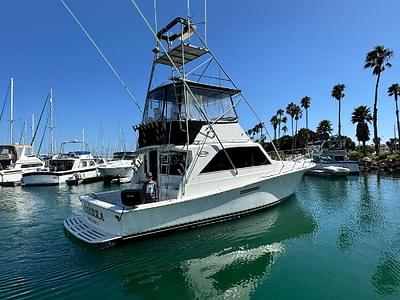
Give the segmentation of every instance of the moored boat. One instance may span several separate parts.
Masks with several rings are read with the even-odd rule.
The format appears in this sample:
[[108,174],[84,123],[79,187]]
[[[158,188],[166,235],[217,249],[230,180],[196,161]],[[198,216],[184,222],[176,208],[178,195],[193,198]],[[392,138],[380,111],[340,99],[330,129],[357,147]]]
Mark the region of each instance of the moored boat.
[[[163,46],[164,52],[154,49],[155,54],[142,122],[134,128],[139,132],[137,152],[140,164],[133,175],[129,189],[97,193],[80,196],[84,213],[64,220],[64,225],[67,231],[80,240],[93,244],[108,243],[226,220],[250,213],[278,204],[294,193],[303,175],[313,165],[300,159],[289,161],[278,161],[271,159],[260,144],[251,140],[239,124],[236,109],[237,101],[244,98],[240,90],[230,81],[233,86],[221,86],[198,80],[190,80],[189,76],[192,72],[184,70],[186,65],[205,56],[209,56],[208,61],[217,60],[203,42],[201,48],[184,42],[189,33],[197,32],[189,19],[176,18],[157,33],[158,47],[165,40],[167,49]],[[169,82],[153,87],[154,69],[159,65],[166,65],[173,68],[177,76],[172,76]],[[156,186],[156,191],[148,192],[147,187],[149,182]],[[178,42],[178,46],[173,46],[173,41]],[[175,29],[177,33],[169,33]],[[204,73],[201,77],[207,78]],[[199,66],[205,66],[204,62]]]
[[323,166],[318,168],[313,168],[307,171],[306,174],[309,175],[319,176],[332,177],[347,177],[351,171],[347,168],[335,166]]
[[359,174],[359,166],[358,161],[351,160],[347,157],[347,153],[345,148],[342,142],[338,139],[333,139],[322,142],[318,149],[313,150],[313,159],[316,164],[316,166],[312,169],[317,170],[323,169],[330,166],[348,169],[348,175],[355,175]]
[[20,185],[23,174],[30,172],[35,172],[43,168],[44,164],[42,160],[41,160],[33,154],[32,147],[31,145],[15,144],[11,144],[7,145],[0,145],[0,185],[7,186]]
[[[75,151],[64,153],[55,155],[48,162],[48,167],[36,172],[32,172],[24,173],[22,177],[22,184],[25,186],[57,185],[66,183],[67,180],[77,178],[84,181],[92,181],[101,180],[97,170],[98,164],[96,160],[89,151]],[[65,144],[72,143],[82,144],[82,142],[74,141],[69,142],[62,142],[61,150]]]
[[140,161],[137,160],[137,154],[134,152],[123,151],[125,152],[114,152],[112,160],[106,162],[98,168],[100,175],[104,178],[104,182],[107,183],[115,182],[118,183],[129,183],[132,177],[134,172],[137,170],[137,166],[140,165]]

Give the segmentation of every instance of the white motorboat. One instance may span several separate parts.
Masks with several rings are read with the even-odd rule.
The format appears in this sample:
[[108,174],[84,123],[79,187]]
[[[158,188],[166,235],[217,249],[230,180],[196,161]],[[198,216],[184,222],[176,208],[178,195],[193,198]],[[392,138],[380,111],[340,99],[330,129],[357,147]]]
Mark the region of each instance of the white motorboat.
[[[191,21],[178,17],[157,33],[158,45],[163,47],[163,53],[156,49],[142,123],[134,128],[138,131],[137,155],[141,164],[133,175],[129,189],[96,193],[80,196],[84,213],[64,220],[64,225],[67,231],[78,239],[91,244],[114,243],[118,241],[226,220],[263,209],[279,203],[294,193],[304,174],[313,164],[303,160],[289,161],[280,161],[272,160],[259,143],[253,142],[239,124],[236,109],[239,99],[245,99],[240,90],[230,81],[232,87],[214,85],[208,82],[190,80],[189,75],[206,63],[200,63],[190,71],[187,66],[200,58],[217,61],[204,42],[201,48],[184,42],[183,35],[196,30]],[[169,82],[153,87],[154,72],[157,65],[172,66],[175,74]],[[145,202],[143,184],[149,171],[158,184],[158,192],[154,202]],[[173,42],[178,42],[178,46],[173,46]],[[170,32],[177,27],[176,33]],[[203,71],[202,79],[206,76]]]
[[32,151],[32,146],[28,145],[11,144],[9,145],[0,145],[0,185],[11,185],[9,186],[17,185],[21,183],[22,175],[28,172],[35,172],[43,168],[44,164],[42,160],[35,156]]
[[[316,166],[312,169],[316,170],[320,170],[330,166],[337,167],[344,169],[348,169],[348,174],[354,175],[359,174],[359,166],[358,161],[351,160],[347,157],[345,148],[343,144],[340,140],[336,139],[332,139],[323,142],[318,149],[314,149],[313,154],[313,159],[316,164]],[[344,174],[341,169],[338,174],[341,172]]]
[[351,171],[347,168],[335,166],[331,165],[333,166],[320,166],[319,168],[315,168],[315,167],[307,171],[306,174],[311,175],[319,176],[336,177],[347,177]]
[[[22,185],[27,186],[56,185],[64,183],[69,179],[73,184],[78,183],[92,182],[97,180],[101,180],[97,169],[98,165],[97,161],[89,151],[73,151],[67,153],[55,155],[48,162],[48,167],[36,172],[32,172],[24,173],[22,177]],[[77,143],[82,144],[82,142],[74,141],[70,142],[62,142],[61,150],[65,144],[72,143]]]
[[106,183],[114,182],[123,183],[129,183],[133,175],[134,171],[136,171],[141,162],[137,160],[137,154],[134,152],[129,152],[123,151],[125,152],[114,152],[112,160],[106,162],[102,165],[98,167],[99,173],[104,179]]

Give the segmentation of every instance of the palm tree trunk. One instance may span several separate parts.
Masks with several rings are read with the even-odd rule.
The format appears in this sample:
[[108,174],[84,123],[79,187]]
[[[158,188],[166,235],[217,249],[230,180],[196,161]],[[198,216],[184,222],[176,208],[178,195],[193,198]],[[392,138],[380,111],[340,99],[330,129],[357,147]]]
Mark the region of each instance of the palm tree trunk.
[[341,97],[338,102],[339,102],[339,113],[338,117],[339,115],[338,126],[338,135],[340,138],[341,134]]
[[292,138],[294,135],[294,130],[293,117],[291,119],[292,133]]
[[274,140],[276,140],[276,131],[277,131],[275,127],[274,129]]
[[380,145],[380,141],[378,139],[377,117],[377,109],[378,93],[378,89],[380,78],[381,73],[379,73],[377,77],[376,85],[375,90],[374,108],[373,111],[373,121],[374,133],[374,137],[375,151],[378,156],[380,148],[379,145]]
[[365,140],[362,141],[363,147],[363,151],[364,157],[366,154],[366,144],[365,146],[366,142]]
[[304,109],[306,110],[306,129],[308,129],[308,109]]
[[281,126],[281,120],[279,120],[278,127],[278,140],[280,138]]
[[397,136],[399,143],[400,141],[400,126],[399,117],[398,102],[398,98],[397,94],[395,94],[395,98],[396,110],[397,126],[398,134],[398,138]]

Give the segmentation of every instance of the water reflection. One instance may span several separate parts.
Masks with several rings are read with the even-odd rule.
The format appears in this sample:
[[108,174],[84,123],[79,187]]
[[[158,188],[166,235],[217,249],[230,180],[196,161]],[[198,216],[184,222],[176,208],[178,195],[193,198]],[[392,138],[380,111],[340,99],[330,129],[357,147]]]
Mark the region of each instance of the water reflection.
[[321,206],[328,209],[335,211],[335,212],[343,208],[347,205],[349,197],[348,188],[349,190],[349,181],[345,178],[321,178],[315,177],[305,176],[303,181],[305,186],[306,186],[317,195],[315,200],[320,202]]
[[[340,251],[347,251],[354,247],[358,240],[360,240],[362,234],[374,233],[382,226],[384,221],[383,216],[381,199],[378,186],[379,186],[379,179],[376,178],[377,186],[373,187],[374,193],[371,192],[370,184],[374,177],[360,176],[358,179],[357,189],[353,191],[352,197],[348,198],[355,202],[348,205],[347,209],[347,213],[349,216],[344,224],[340,225],[337,240],[337,246]],[[355,210],[351,209],[353,205],[355,205]]]
[[[123,278],[122,282],[125,290],[142,297],[150,299],[160,297],[159,290],[163,290],[163,299],[179,294],[182,298],[212,299],[225,298],[248,298],[260,282],[264,280],[275,260],[284,253],[288,241],[313,232],[316,227],[314,220],[302,210],[296,199],[291,199],[280,206],[239,220],[164,237],[154,241],[148,241],[119,249],[112,249],[109,255],[114,255],[120,251],[119,255],[123,256],[128,253],[135,256],[135,260],[122,267],[118,271]],[[139,253],[143,247],[147,248],[146,253]],[[158,245],[151,249],[147,249],[150,244]],[[171,282],[181,283],[175,287]],[[137,264],[137,260],[142,261],[141,266]]]
[[372,277],[372,281],[375,287],[377,292],[382,295],[391,295],[395,294],[395,292],[399,290],[400,282],[400,262],[394,253],[390,252],[384,253],[379,262]]
[[[370,182],[374,177],[361,176],[362,182],[361,189],[359,200],[359,206],[357,214],[357,222],[361,231],[365,233],[376,231],[378,227],[382,225],[383,219],[381,208],[382,204],[379,189],[374,189],[375,193],[371,193]],[[376,177],[377,187],[380,186],[378,177]]]

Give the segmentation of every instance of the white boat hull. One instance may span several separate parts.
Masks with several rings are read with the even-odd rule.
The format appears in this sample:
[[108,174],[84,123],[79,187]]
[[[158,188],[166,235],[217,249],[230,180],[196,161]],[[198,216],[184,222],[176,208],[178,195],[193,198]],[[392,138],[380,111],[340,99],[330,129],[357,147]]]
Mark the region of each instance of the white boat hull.
[[[222,221],[269,207],[280,202],[294,193],[305,171],[303,169],[292,172],[264,179],[236,188],[202,197],[182,200],[168,200],[140,205],[139,207],[129,209],[125,208],[115,209],[115,205],[98,200],[89,195],[80,197],[86,214],[77,217],[72,217],[64,221],[65,228],[74,236],[89,243],[103,243],[115,240],[120,240],[155,234],[167,231]],[[119,191],[100,193],[98,197],[119,197]]]
[[16,185],[20,183],[22,176],[22,170],[6,170],[0,172],[0,185],[6,186],[9,185]]
[[100,167],[98,168],[100,175],[104,177],[117,178],[131,178],[133,175],[133,167],[131,166],[126,166],[124,167],[121,166],[117,167]]
[[21,180],[24,173],[32,172],[36,172],[38,168],[26,168],[22,169],[18,169],[4,170],[0,171],[0,185],[6,186],[10,186],[17,185],[21,184]]
[[86,179],[98,177],[98,173],[96,169],[90,168],[92,169],[81,170],[62,172],[53,172],[43,171],[32,173],[28,173],[23,175],[22,180],[22,184],[25,186],[29,186],[52,185],[56,185],[63,184],[75,174],[79,173],[82,178]]
[[335,166],[323,166],[320,168],[314,168],[310,170],[306,171],[308,175],[320,176],[329,177],[347,177],[348,174],[349,176],[349,172],[350,172],[348,168],[339,167]]
[[357,161],[338,161],[334,162],[325,162],[327,163],[321,162],[317,162],[315,167],[312,169],[322,169],[322,168],[330,166],[337,167],[345,168],[349,170],[349,175],[354,175],[359,174],[359,165]]

